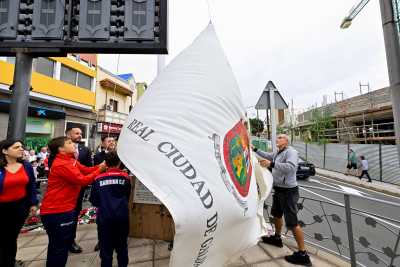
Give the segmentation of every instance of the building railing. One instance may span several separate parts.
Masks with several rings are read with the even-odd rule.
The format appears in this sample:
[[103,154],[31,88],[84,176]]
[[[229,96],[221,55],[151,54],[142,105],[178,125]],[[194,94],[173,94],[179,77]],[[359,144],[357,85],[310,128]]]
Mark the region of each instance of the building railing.
[[[299,224],[303,229],[306,243],[323,250],[336,255],[350,262],[352,267],[357,266],[400,266],[400,221],[389,217],[352,207],[352,201],[363,201],[379,207],[383,210],[388,207],[398,211],[394,214],[398,216],[400,209],[400,204],[360,195],[331,189],[303,185],[299,187],[306,192],[310,189],[314,189],[319,191],[333,193],[344,201],[343,204],[334,200],[331,200],[323,196],[319,199],[307,197],[300,197],[298,204],[298,210]],[[266,220],[272,223],[273,219],[270,215],[270,211],[272,204],[272,198],[270,195],[265,204]],[[286,235],[292,237],[286,231]]]
[[128,116],[128,114],[119,112],[115,112],[111,110],[101,109],[98,112],[98,121],[106,122],[111,123],[115,123],[122,124],[127,120]]

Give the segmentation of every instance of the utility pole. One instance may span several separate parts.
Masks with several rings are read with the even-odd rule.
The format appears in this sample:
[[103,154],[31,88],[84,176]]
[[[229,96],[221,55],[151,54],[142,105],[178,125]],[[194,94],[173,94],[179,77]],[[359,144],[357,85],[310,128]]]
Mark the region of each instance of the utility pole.
[[25,137],[26,123],[26,119],[28,114],[29,98],[29,94],[31,86],[31,81],[32,67],[33,57],[30,55],[21,52],[17,52],[16,55],[15,66],[12,90],[12,95],[10,107],[9,116],[7,135],[7,139],[19,139],[23,140]]
[[399,161],[400,163],[400,54],[399,33],[395,21],[397,21],[394,16],[394,9],[392,0],[380,0],[381,15],[382,19],[382,24],[384,36],[386,55],[388,69],[389,79],[391,90],[392,107],[394,119],[395,130],[397,149],[398,149]]
[[276,88],[272,86],[270,86],[269,90],[270,102],[270,106],[271,124],[271,141],[272,151],[275,152],[276,152],[277,148],[276,147],[276,138],[277,132],[276,134],[277,123],[276,119],[275,100],[275,94]]

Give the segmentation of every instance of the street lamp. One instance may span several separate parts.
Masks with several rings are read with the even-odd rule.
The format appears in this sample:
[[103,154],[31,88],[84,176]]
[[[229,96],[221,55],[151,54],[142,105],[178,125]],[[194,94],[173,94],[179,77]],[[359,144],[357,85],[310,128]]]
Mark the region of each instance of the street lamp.
[[[400,162],[400,54],[399,31],[396,24],[395,14],[399,14],[397,9],[395,13],[394,6],[398,9],[397,3],[390,0],[380,0],[380,5],[383,31],[384,35],[385,47],[388,70],[391,93],[392,107],[394,120],[396,140],[397,148]],[[345,29],[351,25],[351,22],[370,0],[362,0],[360,3],[352,8],[349,14],[341,23],[341,28]]]
[[346,29],[350,27],[353,19],[360,13],[363,8],[367,5],[370,0],[362,0],[350,10],[349,15],[346,16],[343,20],[340,26],[342,29]]

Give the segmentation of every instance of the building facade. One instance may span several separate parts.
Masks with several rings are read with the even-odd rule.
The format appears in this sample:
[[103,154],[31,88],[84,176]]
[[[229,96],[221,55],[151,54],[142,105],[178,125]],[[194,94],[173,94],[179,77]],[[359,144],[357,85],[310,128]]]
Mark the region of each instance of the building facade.
[[97,130],[96,147],[100,142],[102,136],[111,136],[118,139],[120,133],[123,125],[127,118],[131,109],[135,105],[137,96],[135,88],[135,81],[133,75],[131,74],[116,75],[98,66],[97,73],[96,96],[97,126]]
[[[42,146],[46,145],[49,140],[54,137],[64,135],[66,128],[73,126],[81,128],[83,133],[83,142],[91,147],[94,147],[94,138],[96,122],[96,115],[95,110],[96,98],[95,91],[96,87],[97,65],[97,55],[69,55],[66,57],[34,58],[31,85],[29,112],[26,127],[26,137],[25,141],[27,146],[37,150]],[[11,101],[11,91],[13,80],[15,58],[11,57],[0,57],[0,139],[6,139],[8,123],[8,115]]]
[[315,120],[313,117],[317,114],[326,114],[332,122],[332,128],[325,130],[323,134],[326,140],[333,143],[372,143],[395,144],[395,136],[393,115],[390,88],[387,87],[354,97],[350,98],[318,108],[309,110],[298,115],[296,128],[300,139],[308,139],[304,137],[310,134],[308,130]]

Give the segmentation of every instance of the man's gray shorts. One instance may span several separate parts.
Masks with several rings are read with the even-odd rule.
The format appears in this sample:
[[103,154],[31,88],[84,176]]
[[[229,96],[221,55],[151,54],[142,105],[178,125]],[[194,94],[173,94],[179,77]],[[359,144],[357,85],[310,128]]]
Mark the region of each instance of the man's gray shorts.
[[297,203],[299,199],[299,192],[298,187],[290,188],[286,188],[274,187],[275,192],[274,192],[271,212],[272,216],[280,218],[284,215],[285,223],[287,228],[293,228],[298,225],[297,211],[298,213]]

